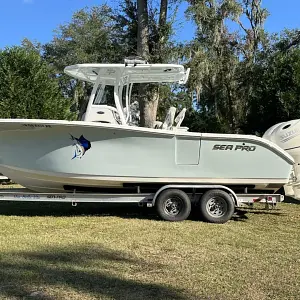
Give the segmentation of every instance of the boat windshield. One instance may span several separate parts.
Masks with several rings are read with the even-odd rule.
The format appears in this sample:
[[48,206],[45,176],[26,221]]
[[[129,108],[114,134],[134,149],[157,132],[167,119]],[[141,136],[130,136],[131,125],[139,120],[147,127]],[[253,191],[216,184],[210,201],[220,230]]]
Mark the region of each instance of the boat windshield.
[[114,98],[114,86],[110,85],[99,85],[98,89],[97,90],[96,95],[93,102],[93,105],[107,105],[114,106],[115,103]]
[[[103,85],[99,85],[93,102],[93,105],[107,105],[115,107],[114,90],[114,86],[112,85],[107,85],[101,84]],[[126,88],[124,85],[123,89],[122,98],[122,104],[125,105],[126,105]]]

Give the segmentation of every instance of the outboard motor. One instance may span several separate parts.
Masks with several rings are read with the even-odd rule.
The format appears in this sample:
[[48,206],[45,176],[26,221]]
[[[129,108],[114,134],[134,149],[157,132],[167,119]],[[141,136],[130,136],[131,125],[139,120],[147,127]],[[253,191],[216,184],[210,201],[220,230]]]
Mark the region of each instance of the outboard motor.
[[284,186],[286,196],[293,196],[300,199],[300,119],[284,122],[277,124],[268,129],[262,137],[276,144],[288,153],[293,157],[295,161],[294,168],[294,174],[291,174],[291,178],[290,183]]

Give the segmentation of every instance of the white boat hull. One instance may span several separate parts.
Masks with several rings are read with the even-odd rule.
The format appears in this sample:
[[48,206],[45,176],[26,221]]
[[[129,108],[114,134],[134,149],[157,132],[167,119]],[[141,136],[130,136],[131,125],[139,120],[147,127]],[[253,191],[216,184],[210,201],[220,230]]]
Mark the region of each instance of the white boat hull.
[[42,120],[2,120],[0,122],[0,172],[14,181],[30,189],[40,192],[60,192],[76,187],[113,187],[120,188],[127,184],[203,183],[248,186],[255,189],[277,190],[288,181],[294,161],[289,155],[274,144],[263,139],[254,136],[207,134],[193,133],[177,131],[161,130],[87,122],[77,122]]

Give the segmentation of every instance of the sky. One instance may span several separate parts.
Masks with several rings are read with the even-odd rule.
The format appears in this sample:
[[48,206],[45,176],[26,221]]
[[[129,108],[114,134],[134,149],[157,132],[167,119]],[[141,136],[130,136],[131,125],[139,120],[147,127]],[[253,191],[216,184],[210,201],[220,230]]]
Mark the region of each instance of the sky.
[[[0,0],[0,48],[15,45],[19,45],[24,38],[28,38],[32,41],[37,41],[43,44],[52,40],[53,32],[61,24],[65,24],[71,20],[72,14],[82,8],[103,4],[105,2],[114,7],[117,6],[118,0],[49,0]],[[300,0],[263,0],[263,6],[268,9],[270,15],[265,24],[265,29],[270,32],[278,32],[286,28],[300,28],[300,20],[299,16],[300,6]],[[193,29],[191,24],[187,23],[184,28],[177,27],[177,38],[181,40],[187,40],[191,38],[193,34]],[[184,5],[182,5],[179,14],[179,22],[186,22],[184,18]]]

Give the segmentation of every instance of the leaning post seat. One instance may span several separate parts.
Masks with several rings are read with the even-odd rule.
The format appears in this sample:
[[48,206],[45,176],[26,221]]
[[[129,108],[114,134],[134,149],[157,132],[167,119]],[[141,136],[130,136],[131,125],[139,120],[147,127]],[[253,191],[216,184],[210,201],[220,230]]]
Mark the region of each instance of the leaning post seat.
[[115,124],[119,124],[118,117],[118,111],[113,107],[106,105],[97,105],[90,108],[89,114],[85,114],[85,116],[84,121],[97,122]]

